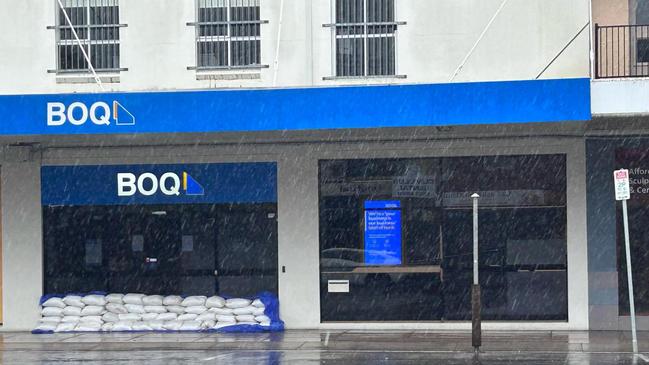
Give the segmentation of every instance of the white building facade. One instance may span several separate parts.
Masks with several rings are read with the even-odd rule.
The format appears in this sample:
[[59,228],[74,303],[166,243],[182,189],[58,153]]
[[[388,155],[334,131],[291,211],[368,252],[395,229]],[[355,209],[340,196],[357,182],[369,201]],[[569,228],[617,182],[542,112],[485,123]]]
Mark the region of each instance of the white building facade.
[[[286,328],[470,328],[470,206],[469,194],[482,193],[481,258],[485,329],[568,329],[613,328],[592,315],[601,312],[618,322],[618,304],[594,282],[614,269],[594,270],[590,248],[591,174],[587,164],[590,133],[591,18],[590,1],[268,0],[47,0],[7,1],[0,15],[0,109],[2,240],[2,323],[5,330],[29,330],[37,323],[39,296],[50,293],[99,291],[162,294],[251,295],[264,290],[277,294]],[[390,219],[390,225],[372,233],[371,218]],[[600,92],[593,86],[593,110],[596,114]]]

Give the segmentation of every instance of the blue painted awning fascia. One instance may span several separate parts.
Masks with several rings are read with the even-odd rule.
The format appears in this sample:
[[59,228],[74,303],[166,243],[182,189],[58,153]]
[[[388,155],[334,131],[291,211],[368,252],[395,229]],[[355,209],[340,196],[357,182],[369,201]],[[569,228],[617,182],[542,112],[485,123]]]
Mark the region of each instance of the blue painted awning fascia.
[[[311,88],[149,92],[132,92],[61,94],[0,95],[0,135],[136,134],[141,133],[230,132],[399,127],[439,126],[541,122],[586,121],[591,119],[590,96],[590,80],[586,78],[570,79],[379,86],[354,86]],[[110,125],[96,125],[89,120],[81,125],[65,124],[58,126],[47,126],[47,104],[54,102],[68,106],[74,102],[79,102],[89,107],[100,100],[111,106],[116,102],[123,108],[119,111],[120,118],[129,116],[123,110],[127,110],[136,119],[132,125],[118,125],[111,119]]]

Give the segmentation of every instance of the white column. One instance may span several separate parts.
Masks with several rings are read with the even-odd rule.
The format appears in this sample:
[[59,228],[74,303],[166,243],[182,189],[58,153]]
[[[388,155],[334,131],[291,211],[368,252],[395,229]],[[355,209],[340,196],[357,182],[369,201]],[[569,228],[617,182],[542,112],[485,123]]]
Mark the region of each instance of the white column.
[[34,328],[39,317],[38,301],[42,293],[43,281],[42,218],[40,186],[40,158],[31,154],[28,148],[19,148],[9,153],[6,157],[1,170],[2,234],[2,270],[3,330],[30,330]]
[[587,330],[589,325],[588,316],[589,312],[588,293],[588,265],[586,207],[586,174],[585,151],[585,142],[582,141],[574,144],[574,146],[567,154],[567,231],[568,289],[568,306],[569,328],[577,330]]
[[[309,158],[307,150],[296,149],[292,152],[283,154],[278,163],[278,213],[279,281],[280,314],[287,328],[317,328],[320,322],[319,287],[319,249],[318,226],[318,183],[317,160]],[[286,272],[282,272],[282,267],[286,267]]]

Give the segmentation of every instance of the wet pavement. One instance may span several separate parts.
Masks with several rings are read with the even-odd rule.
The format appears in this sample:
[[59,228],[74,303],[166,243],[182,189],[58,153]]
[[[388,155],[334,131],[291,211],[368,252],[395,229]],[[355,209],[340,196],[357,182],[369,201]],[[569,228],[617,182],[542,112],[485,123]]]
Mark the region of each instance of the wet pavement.
[[2,364],[137,364],[261,364],[444,364],[448,365],[463,364],[570,364],[574,365],[649,364],[649,332],[639,332],[639,347],[641,354],[631,354],[630,334],[621,332],[485,332],[479,360],[474,357],[470,332],[440,331],[314,331],[290,331],[274,334],[134,333],[95,334],[87,333],[38,335],[16,332],[0,332],[0,360]]

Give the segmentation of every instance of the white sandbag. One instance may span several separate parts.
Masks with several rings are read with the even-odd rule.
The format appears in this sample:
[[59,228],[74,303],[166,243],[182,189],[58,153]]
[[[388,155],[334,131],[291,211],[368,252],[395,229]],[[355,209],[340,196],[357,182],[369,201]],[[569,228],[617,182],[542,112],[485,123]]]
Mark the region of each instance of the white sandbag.
[[211,327],[214,329],[218,329],[231,326],[237,325],[236,322],[217,322],[215,326]]
[[80,317],[80,322],[98,322],[103,323],[102,316],[96,315],[98,316],[84,316]]
[[265,306],[263,302],[259,299],[255,299],[251,304],[253,306],[260,308],[264,308]]
[[266,314],[265,313],[265,308],[263,307],[255,307],[251,314],[257,316]]
[[94,316],[101,315],[105,312],[105,308],[102,306],[100,306],[88,305],[81,309],[81,316]]
[[46,332],[55,331],[59,324],[51,322],[39,322],[35,328],[33,329],[36,331],[42,331]]
[[270,321],[266,322],[260,322],[259,324],[260,326],[269,327],[271,323],[270,322]]
[[203,322],[203,321],[207,321],[210,320],[215,321],[216,319],[216,314],[213,312],[205,312],[197,316],[195,320]]
[[251,306],[247,306],[247,307],[233,309],[233,314],[236,315],[243,315],[252,314],[256,307]]
[[178,331],[181,327],[183,323],[182,321],[174,320],[172,321],[168,321],[163,324],[163,327],[165,330]]
[[191,296],[184,298],[181,304],[181,305],[185,307],[198,306],[204,306],[206,301],[207,297],[203,296]]
[[204,306],[187,306],[185,310],[186,313],[200,314],[204,313],[208,309]]
[[172,313],[181,314],[185,313],[185,307],[178,305],[171,305],[169,306],[165,306],[165,307],[167,311]]
[[201,322],[201,328],[203,329],[207,329],[212,328],[216,325],[216,321],[214,320],[209,320]]
[[129,313],[125,314],[118,314],[118,317],[120,321],[127,321],[132,322],[141,320],[141,316],[140,314],[132,313]]
[[162,306],[164,297],[160,295],[149,295],[142,298],[143,305],[148,306]]
[[48,317],[43,317],[41,318],[41,322],[43,322],[58,323],[62,321],[62,317],[56,316],[50,316]]
[[116,303],[108,303],[105,307],[107,311],[117,314],[124,314],[128,313],[128,311],[126,307],[122,304]]
[[145,305],[144,307],[144,311],[148,313],[163,313],[167,312],[167,310],[165,306],[159,305]]
[[182,322],[182,324],[180,328],[181,331],[197,331],[202,329],[201,324],[201,322],[190,320],[191,321],[186,321]]
[[134,322],[132,326],[132,330],[135,331],[151,331],[153,330],[147,322]]
[[251,315],[237,315],[235,317],[238,323],[239,322],[255,322],[256,325],[255,316]]
[[124,294],[113,293],[106,295],[106,301],[109,303],[123,304],[123,300]]
[[132,321],[118,321],[120,322],[115,322],[112,330],[115,331],[132,331]]
[[223,298],[219,296],[213,296],[206,299],[205,306],[208,308],[222,308],[225,306],[226,300]]
[[44,307],[55,307],[62,308],[66,307],[66,305],[61,298],[55,297],[53,297],[48,299],[41,305]]
[[155,331],[163,331],[165,330],[164,325],[164,321],[158,320],[153,320],[147,322],[149,326],[150,327]]
[[143,321],[149,321],[156,320],[159,313],[145,313],[141,315],[142,322]]
[[62,313],[63,316],[81,316],[82,307],[69,306],[65,306],[67,307],[63,308]]
[[104,323],[101,328],[101,331],[108,332],[112,331],[114,327],[115,323],[113,322],[107,322],[109,323]]
[[62,317],[60,322],[65,323],[75,323],[79,322],[80,318],[80,316],[66,316]]
[[54,332],[67,332],[74,331],[78,323],[72,322],[65,322],[67,323],[62,323],[58,324],[54,330]]
[[249,306],[251,303],[251,301],[247,299],[239,298],[232,298],[234,299],[230,299],[226,300],[226,307],[234,309],[237,308],[241,308]]
[[255,316],[255,321],[260,322],[270,322],[270,318],[268,316],[264,315],[259,315],[261,316]]
[[198,314],[192,313],[186,313],[181,315],[180,315],[176,318],[180,321],[187,321],[196,319],[198,316]]
[[41,311],[41,315],[45,317],[50,316],[54,316],[61,317],[63,313],[63,309],[58,307],[44,307]]
[[216,320],[219,322],[225,322],[232,323],[236,322],[236,320],[235,316],[229,315],[216,315]]
[[240,325],[258,325],[259,323],[255,321],[241,321],[243,322],[238,322],[235,324]]
[[124,305],[129,313],[134,313],[141,314],[146,313],[146,312],[143,305],[133,304],[126,304]]
[[145,295],[143,294],[130,293],[125,295],[122,299],[124,303],[124,304],[128,304],[143,305],[142,299],[143,299]]
[[233,309],[229,308],[211,308],[207,311],[213,312],[218,315],[233,315]]
[[81,301],[82,297],[80,296],[72,295],[68,295],[63,298],[63,302],[67,305],[70,306],[81,307],[81,308],[85,306],[85,304]]
[[75,327],[74,331],[87,332],[97,332],[101,330],[102,324],[103,323],[97,322],[81,322]]
[[105,322],[118,322],[119,320],[119,315],[111,312],[106,312],[108,313],[103,314],[102,319]]
[[107,302],[104,295],[87,295],[83,297],[82,296],[81,301],[88,306],[103,306],[107,304]]
[[163,305],[168,306],[180,306],[183,300],[183,298],[179,296],[175,295],[171,295],[163,298]]
[[165,321],[172,321],[177,319],[178,315],[179,314],[173,313],[162,313],[157,315],[156,320]]

